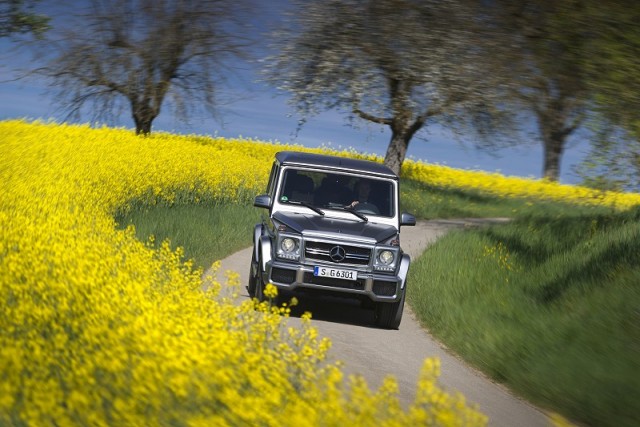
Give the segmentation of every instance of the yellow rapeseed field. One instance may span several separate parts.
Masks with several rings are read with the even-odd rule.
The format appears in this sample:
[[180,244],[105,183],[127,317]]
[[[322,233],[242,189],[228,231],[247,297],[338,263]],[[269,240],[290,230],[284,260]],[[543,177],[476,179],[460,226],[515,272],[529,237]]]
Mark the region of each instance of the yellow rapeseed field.
[[283,147],[255,142],[157,134],[143,139],[126,130],[11,121],[0,122],[0,223],[2,227],[0,238],[0,425],[63,426],[234,425],[270,426],[417,425],[469,426],[485,424],[486,417],[465,405],[463,397],[447,395],[437,386],[438,360],[426,360],[414,404],[404,410],[398,402],[396,381],[389,378],[379,390],[371,391],[361,378],[345,379],[339,367],[324,361],[330,346],[308,323],[299,330],[284,327],[281,316],[249,301],[239,304],[213,297],[222,284],[211,283],[208,291],[203,291],[202,274],[166,243],[158,249],[135,238],[133,229],[117,230],[113,215],[136,204],[244,200],[262,190],[274,153]]
[[427,165],[423,163],[409,160],[403,163],[402,172],[403,178],[424,182],[434,187],[476,190],[485,193],[503,197],[512,197],[559,201],[573,204],[606,206],[618,210],[624,210],[640,205],[640,194],[634,193],[606,192],[579,186],[568,185],[542,180],[537,180],[518,177],[509,177],[496,173],[463,170],[437,165]]
[[[313,426],[372,425],[484,425],[486,417],[465,405],[463,397],[445,394],[437,385],[438,360],[426,360],[416,399],[411,408],[402,409],[396,397],[397,383],[389,378],[380,389],[372,392],[360,378],[345,379],[339,367],[324,361],[330,346],[308,323],[301,330],[285,328],[281,316],[262,305],[257,312],[250,301],[240,304],[214,297],[221,284],[213,283],[203,292],[202,273],[166,244],[157,249],[136,239],[132,228],[117,230],[113,215],[141,204],[245,201],[262,190],[275,152],[293,147],[243,140],[230,140],[157,133],[143,139],[126,130],[3,120],[0,124],[0,225],[0,295],[3,304],[0,319],[0,425],[89,425],[93,426],[202,425]],[[425,181],[436,186],[470,188],[502,195],[560,199],[581,203],[599,203],[623,209],[640,203],[639,195],[598,193],[591,190],[410,162],[403,167],[403,177]],[[354,155],[380,161],[376,157],[345,152],[338,155]]]

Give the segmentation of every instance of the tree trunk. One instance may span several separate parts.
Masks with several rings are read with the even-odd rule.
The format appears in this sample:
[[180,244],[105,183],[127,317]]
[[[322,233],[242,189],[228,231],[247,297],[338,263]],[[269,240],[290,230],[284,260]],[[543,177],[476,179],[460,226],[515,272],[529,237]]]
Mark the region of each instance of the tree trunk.
[[153,120],[157,117],[157,114],[151,106],[147,105],[142,105],[132,102],[133,118],[135,123],[136,129],[136,135],[148,135],[151,133],[152,125]]
[[578,125],[579,121],[569,125],[569,118],[566,112],[567,106],[563,99],[559,99],[549,103],[546,109],[538,114],[538,124],[542,138],[544,153],[544,158],[543,177],[551,181],[558,181],[560,176],[560,171],[561,159],[565,149],[566,141],[570,134],[575,130]]
[[548,180],[553,181],[558,181],[560,174],[560,165],[565,143],[565,138],[559,132],[554,132],[549,137],[545,138],[544,145],[544,162],[543,177]]
[[151,133],[152,123],[152,119],[140,119],[134,116],[135,125],[136,127],[136,132],[135,130],[136,135],[147,135]]
[[552,90],[547,90],[549,95],[541,107],[535,109],[537,118],[539,131],[543,142],[544,156],[543,178],[552,181],[558,181],[560,176],[560,168],[561,160],[565,147],[567,138],[575,131],[582,121],[583,117],[579,110],[572,101],[572,99],[560,93],[554,96]]
[[385,156],[384,163],[387,166],[396,174],[400,175],[401,166],[405,158],[410,140],[412,135],[411,134],[392,131],[392,136]]

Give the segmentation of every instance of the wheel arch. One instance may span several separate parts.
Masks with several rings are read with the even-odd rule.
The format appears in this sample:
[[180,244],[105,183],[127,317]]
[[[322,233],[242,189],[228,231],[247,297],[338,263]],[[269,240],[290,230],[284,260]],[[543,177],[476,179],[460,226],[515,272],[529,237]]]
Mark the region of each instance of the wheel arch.
[[400,277],[402,282],[401,283],[401,289],[404,289],[406,284],[408,273],[409,268],[411,261],[411,259],[409,255],[405,253],[402,257],[399,268],[398,273],[398,277]]

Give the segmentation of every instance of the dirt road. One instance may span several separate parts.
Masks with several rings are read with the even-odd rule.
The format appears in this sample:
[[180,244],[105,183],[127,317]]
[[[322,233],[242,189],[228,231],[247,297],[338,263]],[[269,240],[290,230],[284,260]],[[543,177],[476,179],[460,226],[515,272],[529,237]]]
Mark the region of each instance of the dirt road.
[[[345,374],[361,374],[372,388],[377,388],[385,376],[392,375],[398,380],[401,402],[406,405],[413,401],[418,375],[424,358],[437,356],[441,363],[441,385],[449,391],[458,391],[465,395],[468,402],[477,404],[482,412],[488,416],[490,426],[509,427],[550,426],[549,419],[543,412],[513,395],[505,388],[492,382],[480,373],[467,366],[455,356],[445,350],[417,321],[409,306],[405,304],[405,311],[399,330],[383,330],[373,327],[373,311],[360,308],[359,304],[340,299],[327,298],[320,300],[301,300],[299,310],[307,310],[313,313],[312,323],[318,330],[321,336],[328,336],[333,343],[330,353],[332,360],[343,361]],[[404,227],[401,234],[401,246],[415,260],[426,247],[450,229],[477,226],[487,223],[505,221],[500,219],[464,219],[450,220],[419,221],[416,227]],[[241,283],[246,284],[252,248],[247,248],[223,260],[219,275],[224,284],[223,271],[232,270],[240,273]],[[296,325],[300,320],[293,315],[288,321]],[[247,291],[243,289],[242,298],[248,298]]]

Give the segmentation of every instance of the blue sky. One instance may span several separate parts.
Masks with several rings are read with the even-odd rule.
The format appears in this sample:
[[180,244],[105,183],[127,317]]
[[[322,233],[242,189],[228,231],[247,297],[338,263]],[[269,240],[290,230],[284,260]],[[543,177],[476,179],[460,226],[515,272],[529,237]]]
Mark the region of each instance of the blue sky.
[[[351,148],[360,152],[373,153],[383,156],[389,143],[390,133],[386,127],[364,123],[357,129],[350,127],[344,115],[337,111],[332,111],[310,118],[296,134],[299,118],[287,103],[287,97],[258,82],[257,67],[245,66],[245,70],[241,71],[242,79],[229,79],[234,83],[226,89],[229,98],[237,100],[220,105],[221,122],[203,114],[192,116],[189,123],[178,122],[171,114],[171,109],[165,108],[153,124],[153,131],[165,131],[188,134],[216,135],[226,137],[244,137],[284,143],[292,143],[310,147],[329,146],[336,148]],[[408,158],[460,168],[502,173],[508,175],[539,178],[542,170],[543,159],[541,145],[533,140],[527,144],[491,153],[475,149],[470,138],[456,137],[443,128],[431,126],[413,139],[408,150]],[[13,50],[15,44],[4,38],[0,43],[0,120],[15,118],[41,119],[61,121],[64,116],[56,110],[53,100],[46,92],[48,82],[35,79],[14,81],[20,69],[28,69],[37,66],[27,53]],[[561,183],[577,183],[579,180],[572,171],[572,166],[579,163],[587,148],[586,139],[577,135],[570,140],[561,165]],[[132,128],[134,123],[126,113],[111,125]],[[270,3],[269,14],[260,15],[270,22],[277,20],[277,2]],[[79,122],[87,122],[90,117],[82,117]],[[264,27],[268,22],[257,22]]]

